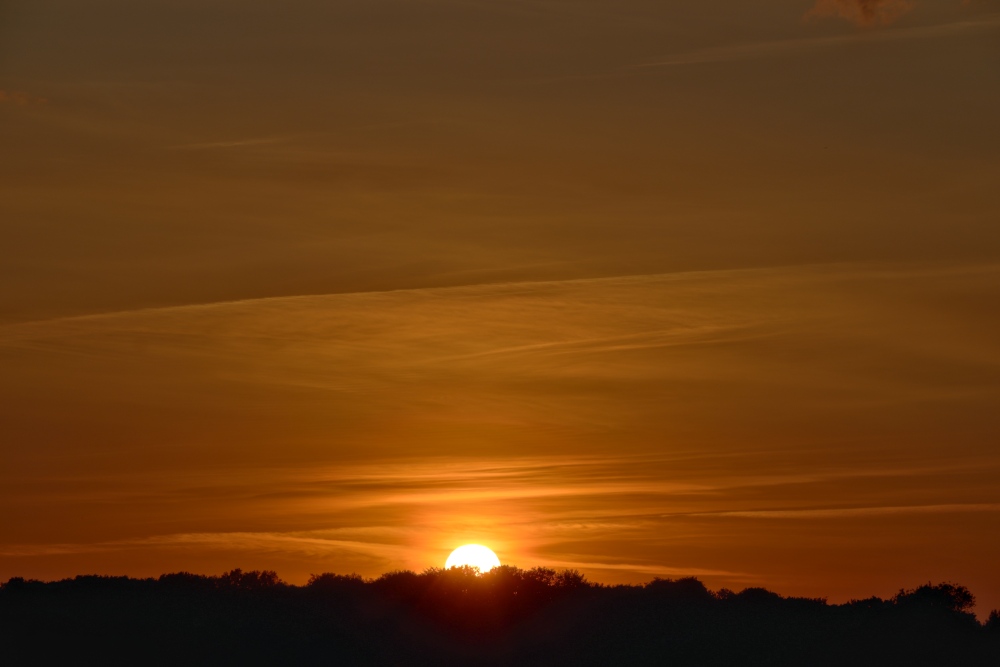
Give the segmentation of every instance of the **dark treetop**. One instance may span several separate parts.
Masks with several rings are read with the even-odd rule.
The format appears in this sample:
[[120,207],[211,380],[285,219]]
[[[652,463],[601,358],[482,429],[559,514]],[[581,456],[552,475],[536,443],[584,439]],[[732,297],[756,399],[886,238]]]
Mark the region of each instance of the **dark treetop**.
[[924,585],[887,599],[871,598],[834,606],[821,599],[787,598],[761,588],[710,592],[698,579],[656,580],[641,586],[606,586],[589,583],[579,572],[503,566],[480,576],[473,568],[393,572],[370,581],[355,575],[317,574],[304,587],[285,584],[273,571],[232,571],[215,578],[179,572],[148,580],[88,575],[49,583],[13,578],[0,587],[0,635],[3,664],[135,664],[536,665],[1000,665],[1000,616],[995,610],[982,625],[970,611],[975,599],[965,587],[950,584]]

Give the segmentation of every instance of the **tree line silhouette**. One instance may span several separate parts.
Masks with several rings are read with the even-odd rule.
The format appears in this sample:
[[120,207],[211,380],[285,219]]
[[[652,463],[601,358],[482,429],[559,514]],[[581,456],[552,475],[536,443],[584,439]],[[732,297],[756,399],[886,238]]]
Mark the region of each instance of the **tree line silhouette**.
[[571,665],[1000,665],[1000,612],[994,610],[983,624],[973,615],[974,595],[963,586],[945,583],[902,590],[889,600],[875,597],[830,605],[823,599],[785,597],[762,588],[710,591],[698,578],[656,579],[644,585],[606,585],[591,583],[578,571],[502,566],[483,574],[470,567],[391,572],[374,579],[329,573],[312,576],[305,586],[288,585],[274,572],[233,570],[216,577],[179,572],[146,579],[94,575],[49,582],[13,578],[0,586],[0,663],[14,665],[69,663],[106,664]]

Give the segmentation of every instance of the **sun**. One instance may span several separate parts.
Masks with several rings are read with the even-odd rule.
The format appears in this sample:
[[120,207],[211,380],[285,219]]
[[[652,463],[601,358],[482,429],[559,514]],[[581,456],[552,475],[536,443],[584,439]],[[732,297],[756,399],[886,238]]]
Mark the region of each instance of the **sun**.
[[469,544],[457,548],[450,555],[445,564],[446,569],[454,567],[469,566],[476,567],[482,573],[488,572],[501,564],[495,553],[487,547],[476,544]]

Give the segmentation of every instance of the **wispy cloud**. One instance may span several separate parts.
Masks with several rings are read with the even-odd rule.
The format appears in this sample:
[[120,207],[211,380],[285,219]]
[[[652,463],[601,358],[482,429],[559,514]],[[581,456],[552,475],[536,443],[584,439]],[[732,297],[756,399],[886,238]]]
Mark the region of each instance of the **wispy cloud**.
[[577,560],[565,560],[557,559],[548,561],[547,566],[555,568],[579,569],[587,571],[613,571],[636,572],[654,576],[670,577],[707,576],[718,576],[730,578],[745,578],[753,576],[744,572],[691,567],[675,567],[643,563],[623,562],[602,562],[582,557]]
[[913,8],[914,4],[913,0],[817,0],[815,5],[806,16],[810,19],[834,16],[844,18],[862,26],[886,25],[894,22]]
[[221,149],[233,149],[281,144],[289,140],[289,137],[261,137],[236,140],[217,141],[183,144],[169,147],[174,150],[191,151]]
[[218,550],[260,553],[276,553],[309,557],[324,557],[348,554],[365,556],[386,561],[400,558],[403,548],[397,545],[371,541],[332,539],[324,535],[325,531],[291,533],[269,532],[226,532],[166,534],[140,538],[106,541],[91,543],[27,544],[0,546],[0,556],[17,557],[48,556],[95,553],[102,553],[149,548],[164,549]]
[[730,517],[761,519],[832,519],[905,515],[956,513],[1000,512],[1000,503],[953,503],[949,504],[920,505],[801,509],[724,511],[720,512],[696,514],[691,516]]
[[11,104],[17,106],[31,106],[44,105],[49,101],[45,98],[39,97],[23,91],[10,91],[0,89],[0,104]]
[[636,65],[637,69],[741,61],[779,56],[785,54],[838,46],[855,43],[926,39],[991,29],[1000,26],[1000,15],[992,15],[972,20],[951,22],[927,26],[916,26],[874,31],[863,31],[842,35],[786,39],[743,43],[679,53]]

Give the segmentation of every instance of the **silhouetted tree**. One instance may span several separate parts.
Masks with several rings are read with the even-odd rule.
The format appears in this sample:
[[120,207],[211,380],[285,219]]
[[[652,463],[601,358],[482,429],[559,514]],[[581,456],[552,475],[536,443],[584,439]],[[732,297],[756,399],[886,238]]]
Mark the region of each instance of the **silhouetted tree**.
[[12,577],[5,583],[0,585],[0,590],[12,593],[19,593],[31,590],[40,590],[45,588],[45,583],[41,581],[33,579],[25,579],[21,577]]
[[166,587],[177,589],[185,589],[206,590],[215,588],[218,583],[218,579],[212,577],[184,572],[163,574],[157,580]]
[[673,600],[694,601],[707,601],[715,598],[701,581],[694,577],[687,577],[676,580],[672,579],[662,579],[658,577],[646,584],[645,589]]
[[781,595],[760,587],[749,587],[738,593],[732,598],[743,603],[748,603],[760,606],[768,605],[773,606],[781,603],[784,599]]
[[990,633],[999,637],[1000,637],[1000,610],[992,610],[990,613],[988,618],[984,625],[985,630]]
[[378,591],[403,598],[413,598],[422,587],[419,575],[414,572],[407,570],[403,571],[393,571],[382,575],[372,582],[372,586]]
[[552,583],[555,587],[565,589],[572,590],[582,588],[588,586],[585,576],[576,569],[566,569],[556,575]]
[[366,582],[363,577],[355,573],[347,575],[342,575],[330,573],[324,573],[319,575],[311,574],[306,586],[313,589],[328,591],[355,590],[360,590],[365,586]]
[[872,596],[874,597],[859,600],[855,599],[850,600],[847,604],[847,606],[854,609],[877,610],[883,610],[889,608],[893,605],[893,601],[888,601]]
[[948,583],[943,583],[936,585],[927,584],[911,590],[900,590],[893,600],[896,605],[903,608],[917,608],[941,610],[956,613],[968,613],[975,604],[975,599],[972,593],[964,586],[958,586]]
[[735,598],[737,594],[733,590],[724,587],[715,592],[714,597],[719,600],[730,600]]
[[256,591],[269,589],[284,585],[283,581],[279,578],[276,572],[267,570],[261,571],[256,570],[245,572],[238,568],[222,574],[219,580],[220,588],[244,591]]
[[556,571],[552,569],[541,567],[536,567],[525,572],[524,575],[525,580],[537,586],[551,587],[556,577]]

